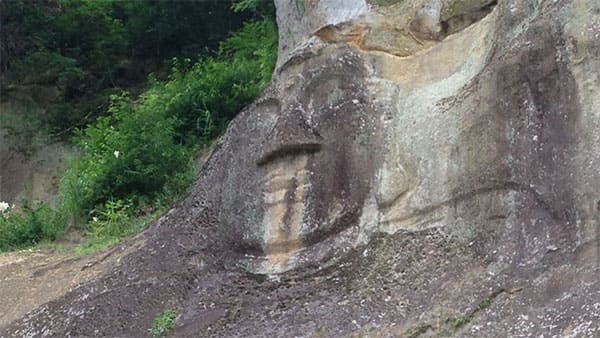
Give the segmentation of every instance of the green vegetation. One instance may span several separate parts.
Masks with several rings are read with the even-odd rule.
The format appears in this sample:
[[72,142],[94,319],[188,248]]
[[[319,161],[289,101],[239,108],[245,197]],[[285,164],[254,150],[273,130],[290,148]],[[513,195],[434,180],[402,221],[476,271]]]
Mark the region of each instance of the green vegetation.
[[[178,21],[176,16],[188,12],[199,11],[207,15],[202,9],[189,7],[198,2],[150,2],[148,9],[134,1],[60,0],[62,14],[47,15],[42,13],[44,6],[51,6],[56,0],[31,4],[38,12],[22,7],[25,17],[34,23],[24,27],[41,36],[41,46],[31,47],[35,51],[10,59],[10,72],[17,83],[45,83],[59,86],[66,95],[50,107],[47,123],[52,130],[72,131],[74,141],[84,154],[70,162],[67,172],[61,181],[57,206],[53,208],[46,206],[24,207],[0,216],[0,251],[23,247],[43,241],[58,239],[66,230],[81,229],[88,235],[87,248],[99,248],[137,231],[163,211],[189,186],[193,179],[195,155],[220,135],[231,119],[258,95],[270,79],[276,59],[277,30],[271,16],[273,9],[270,1],[244,0],[233,3],[233,10],[246,10],[245,18],[252,19],[218,45],[216,50],[193,58],[180,56],[198,49],[185,43],[195,34],[195,23]],[[142,93],[138,95],[109,84],[119,79],[115,66],[132,58],[123,59],[124,50],[138,58],[145,56],[151,59],[174,55],[166,46],[172,34],[182,34],[174,45],[179,57],[171,58],[168,76],[150,75]],[[142,28],[155,18],[160,32],[151,43],[145,40]],[[48,48],[46,34],[59,34],[52,42],[57,48]],[[33,27],[41,22],[50,24],[50,33],[37,32],[45,27]],[[222,6],[222,1],[201,2],[210,8]],[[1,6],[16,6],[30,1],[17,1],[10,4],[0,2]],[[204,37],[205,47],[210,45],[215,37]],[[90,111],[87,107],[91,104],[103,112]],[[172,17],[156,19],[159,12]],[[228,30],[234,24],[230,21],[223,27]],[[66,46],[78,46],[75,50]]]
[[170,309],[172,310],[167,310],[155,317],[152,324],[151,333],[153,337],[165,337],[172,327],[177,316],[177,311]]
[[18,208],[12,207],[0,212],[0,251],[14,250],[30,246],[37,243],[43,239],[50,240],[54,240],[60,237],[64,229],[53,222],[47,222],[53,217],[54,211],[50,208],[41,204],[33,205],[29,202],[25,200]]
[[504,292],[504,289],[499,289],[481,301],[476,308],[469,313],[463,316],[451,317],[447,318],[444,322],[446,329],[446,333],[449,337],[453,335],[459,330],[471,322],[479,312],[483,311],[490,307],[497,296]]
[[168,203],[188,186],[192,178],[193,155],[198,148],[206,145],[224,129],[230,119],[259,93],[270,77],[274,61],[275,30],[271,22],[264,21],[245,25],[242,31],[234,34],[222,44],[218,56],[204,58],[191,66],[187,60],[181,63],[175,59],[169,80],[161,81],[151,78],[149,89],[133,102],[127,94],[112,97],[108,116],[100,118],[77,136],[78,142],[85,155],[72,163],[61,184],[61,196],[63,205],[69,210],[78,212],[77,217],[84,217],[96,211],[102,212],[110,201],[130,201],[135,208],[163,201]]
[[0,67],[3,73],[3,82],[26,84],[54,85],[61,89],[62,95],[54,101],[47,117],[47,123],[57,135],[68,136],[70,131],[84,127],[106,111],[109,95],[114,93],[115,88],[134,87],[144,82],[148,72],[160,70],[163,61],[174,57],[195,59],[200,55],[209,53],[232,31],[239,29],[244,21],[256,16],[254,11],[235,12],[231,10],[232,2],[217,0],[166,1],[73,0],[13,0],[0,2],[0,21],[2,25],[0,32]]
[[421,323],[417,325],[408,329],[404,334],[407,338],[416,338],[421,336],[427,333],[428,331],[433,329],[433,325],[426,323]]
[[451,317],[446,319],[444,323],[445,324],[450,327],[451,330],[457,330],[461,328],[470,322],[472,318],[469,316],[463,316],[459,317]]

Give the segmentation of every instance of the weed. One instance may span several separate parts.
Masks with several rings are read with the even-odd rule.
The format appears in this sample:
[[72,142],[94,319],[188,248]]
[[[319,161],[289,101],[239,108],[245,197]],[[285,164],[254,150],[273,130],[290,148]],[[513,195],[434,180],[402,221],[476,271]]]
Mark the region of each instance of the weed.
[[131,201],[115,200],[117,201],[109,200],[102,209],[97,212],[98,216],[93,216],[91,224],[91,231],[94,236],[99,238],[118,237],[123,237],[128,233],[130,228],[129,224],[132,218],[132,213],[131,209],[132,205]]
[[173,310],[174,309],[170,309],[163,312],[155,317],[152,324],[151,333],[153,337],[165,337],[172,327],[177,316],[177,311]]
[[445,320],[445,324],[449,326],[454,330],[457,330],[464,326],[465,324],[469,323],[472,318],[469,316],[460,316],[458,317],[452,317],[448,318]]

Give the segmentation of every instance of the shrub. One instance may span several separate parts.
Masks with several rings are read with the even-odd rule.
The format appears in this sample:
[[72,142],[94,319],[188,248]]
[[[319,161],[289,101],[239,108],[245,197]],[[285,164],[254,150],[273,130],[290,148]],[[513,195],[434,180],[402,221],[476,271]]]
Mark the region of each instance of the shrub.
[[22,248],[36,244],[43,240],[54,240],[62,235],[63,228],[54,222],[55,212],[50,208],[42,204],[34,204],[27,200],[23,200],[21,207],[17,208],[13,207],[0,213],[0,251],[12,250]]
[[95,124],[88,127],[79,135],[78,144],[84,152],[84,156],[72,162],[61,183],[62,203],[70,205],[69,209],[88,213],[98,205],[102,205],[110,200],[131,200],[138,205],[141,197],[154,198],[166,187],[179,192],[188,182],[181,182],[184,178],[176,173],[186,172],[191,165],[190,150],[179,144],[173,143],[174,135],[173,118],[164,115],[164,111],[145,103],[155,100],[152,92],[143,95],[139,104],[134,105],[126,95],[113,96],[109,110],[110,116],[99,118]]
[[205,144],[219,134],[240,110],[257,96],[270,79],[276,61],[277,41],[277,34],[275,26],[271,21],[266,20],[258,22],[245,24],[243,29],[233,34],[221,44],[218,54],[214,57],[205,57],[190,67],[188,59],[182,63],[174,58],[169,81],[161,83],[153,80],[150,91],[156,95],[154,104],[163,109],[174,118],[177,141],[190,145]]
[[99,116],[106,114],[110,103],[110,96],[120,94],[121,90],[109,88],[104,90],[83,96],[73,100],[60,99],[54,102],[49,108],[43,121],[49,128],[53,136],[64,139],[68,139],[72,135],[73,131],[83,128],[94,121]]
[[110,81],[110,76],[119,57],[125,53],[127,47],[126,32],[121,21],[114,18],[113,7],[113,1],[67,0],[59,0],[60,15],[53,16],[50,21],[50,28],[44,42],[48,49],[59,49],[63,55],[78,60],[85,68],[88,73],[98,82]]
[[274,2],[271,0],[234,0],[231,7],[234,12],[251,12],[256,16],[260,16],[270,18],[274,17],[275,13]]

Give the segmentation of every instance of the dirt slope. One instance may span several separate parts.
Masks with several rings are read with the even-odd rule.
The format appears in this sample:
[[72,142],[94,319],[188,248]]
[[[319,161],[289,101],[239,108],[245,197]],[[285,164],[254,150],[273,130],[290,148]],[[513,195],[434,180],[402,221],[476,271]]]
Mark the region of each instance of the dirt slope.
[[66,253],[61,253],[48,250],[29,250],[0,254],[0,303],[0,327],[4,326],[43,304],[60,297],[78,285],[87,282],[103,273],[110,267],[118,264],[121,257],[137,247],[136,241],[132,240],[129,247],[120,246],[95,254],[81,257]]

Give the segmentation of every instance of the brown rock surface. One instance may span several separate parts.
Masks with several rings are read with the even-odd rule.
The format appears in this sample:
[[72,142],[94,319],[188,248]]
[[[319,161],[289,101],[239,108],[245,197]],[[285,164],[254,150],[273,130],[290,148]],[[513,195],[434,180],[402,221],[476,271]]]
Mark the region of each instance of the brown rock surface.
[[600,333],[600,171],[600,4],[593,0],[520,1],[416,0],[330,0],[298,1],[276,0],[280,37],[280,55],[272,83],[255,103],[246,108],[233,122],[200,173],[191,193],[141,235],[145,243],[101,276],[40,307],[0,330],[0,336],[146,336],[154,316],[167,309],[178,309],[173,336],[236,336],[515,337],[597,337]]
[[66,169],[66,164],[69,159],[77,156],[77,152],[71,145],[53,140],[41,126],[40,120],[52,99],[57,95],[58,90],[52,87],[32,86],[15,89],[8,93],[2,92],[0,96],[0,200],[11,204],[18,203],[22,199],[53,204],[57,194],[60,178]]

